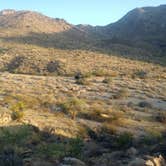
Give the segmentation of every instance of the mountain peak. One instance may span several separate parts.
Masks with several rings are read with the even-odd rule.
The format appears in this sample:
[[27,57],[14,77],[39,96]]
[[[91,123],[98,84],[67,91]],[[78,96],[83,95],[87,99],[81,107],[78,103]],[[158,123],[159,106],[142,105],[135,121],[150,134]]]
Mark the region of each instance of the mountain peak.
[[71,28],[73,26],[65,21],[66,20],[56,18],[56,19],[46,16],[38,12],[25,10],[17,11],[9,9],[8,9],[0,12],[0,27],[5,28],[9,28],[16,29],[20,30],[21,29],[25,31],[32,32],[43,32],[48,33],[57,32],[61,32]]

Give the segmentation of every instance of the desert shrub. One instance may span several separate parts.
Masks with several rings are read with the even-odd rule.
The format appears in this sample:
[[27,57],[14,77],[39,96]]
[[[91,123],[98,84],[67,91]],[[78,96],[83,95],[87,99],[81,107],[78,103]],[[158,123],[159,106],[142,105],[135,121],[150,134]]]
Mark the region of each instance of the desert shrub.
[[68,98],[66,102],[60,104],[60,106],[64,112],[70,115],[72,119],[75,119],[78,113],[84,110],[86,105],[86,103],[82,100],[76,97],[70,97],[72,98]]
[[129,96],[129,92],[127,88],[122,88],[124,89],[120,89],[114,96],[115,99],[124,99],[128,97]]
[[59,61],[55,60],[57,61],[51,61],[47,64],[47,68],[46,66],[48,72],[50,73],[54,73],[58,75],[62,75],[65,74],[65,67],[63,63]]
[[22,102],[18,102],[18,103],[14,105],[11,107],[12,113],[11,117],[12,117],[13,120],[18,120],[18,121],[22,119],[24,115],[25,104]]
[[23,158],[16,153],[13,148],[9,147],[7,148],[1,153],[0,154],[0,165],[3,166],[22,166],[23,164]]
[[139,102],[138,106],[143,108],[147,107],[145,108],[152,108],[152,105],[149,103],[145,101],[140,101],[142,102]]
[[154,118],[157,122],[166,123],[166,113],[164,112],[160,112],[156,114],[155,113]]
[[117,111],[113,111],[110,113],[110,117],[109,122],[115,123],[119,121],[120,119],[124,117],[124,113],[121,111],[115,110]]
[[134,72],[132,77],[134,78],[139,77],[137,78],[143,79],[147,78],[147,72],[142,70],[137,70],[139,71]]
[[83,78],[88,78],[92,76],[92,73],[91,72],[83,73],[79,71],[80,72],[75,73],[74,78],[77,80]]
[[160,131],[151,129],[147,129],[146,132],[146,134],[141,141],[142,143],[148,145],[152,145],[156,143],[159,143],[162,139],[162,133]]
[[95,121],[100,122],[106,121],[110,121],[110,118],[113,118],[108,115],[107,109],[105,109],[103,104],[101,103],[89,103],[91,104],[87,110],[79,114],[80,117],[86,119]]
[[24,125],[26,126],[21,126],[17,129],[16,130],[12,130],[12,127],[11,129],[9,128],[5,129],[1,129],[1,133],[0,140],[5,144],[3,145],[7,144],[5,145],[9,144],[14,145],[16,143],[20,143],[18,144],[25,143],[23,142],[29,138],[27,137],[31,134],[31,130],[30,126],[26,125],[28,126]]
[[117,133],[117,129],[116,126],[111,124],[112,123],[106,123],[106,122],[102,124],[101,131],[102,133],[106,133],[111,135],[115,135]]
[[25,58],[22,56],[18,56],[14,58],[13,58],[7,66],[7,69],[8,71],[13,73],[18,72],[16,70],[20,67],[23,62]]
[[90,85],[90,82],[85,78],[81,78],[76,80],[76,84],[83,85]]
[[79,138],[72,139],[68,142],[70,143],[68,143],[69,147],[68,155],[75,157],[76,157],[80,158],[81,156],[82,149],[83,145],[83,140],[82,139],[78,137]]
[[74,75],[75,81],[76,79],[76,84],[87,85],[91,84],[90,83],[87,78],[91,76],[90,73],[84,73],[84,74],[80,72],[78,72]]
[[103,81],[103,83],[110,84],[112,82],[112,78],[110,77],[106,77]]
[[117,138],[117,146],[121,148],[127,148],[131,146],[133,141],[133,135],[129,132],[123,132],[125,133],[121,133]]
[[84,112],[80,114],[80,117],[86,119],[100,122],[104,121],[104,117],[103,119],[101,115],[103,111],[101,111],[103,110],[99,108],[101,107],[89,107],[91,108],[87,111],[89,112]]
[[65,157],[65,156],[78,157],[78,158],[81,157],[83,143],[82,139],[78,138],[73,139],[69,140],[66,143],[62,141],[63,142],[58,143],[54,143],[42,144],[38,145],[37,150],[36,148],[37,155],[41,156],[45,156],[51,158],[57,159]]

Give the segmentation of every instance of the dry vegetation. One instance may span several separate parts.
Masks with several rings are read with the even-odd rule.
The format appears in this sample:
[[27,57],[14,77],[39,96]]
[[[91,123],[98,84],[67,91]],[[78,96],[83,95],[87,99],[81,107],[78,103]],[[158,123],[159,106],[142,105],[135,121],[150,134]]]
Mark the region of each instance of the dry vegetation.
[[[152,155],[158,152],[165,156],[165,152],[157,151],[151,152],[152,146],[164,143],[163,139],[166,131],[166,117],[165,113],[166,109],[166,83],[165,67],[156,64],[122,58],[123,57],[111,56],[88,51],[70,50],[61,50],[50,48],[48,49],[40,47],[29,45],[2,43],[0,66],[1,70],[0,79],[0,99],[1,123],[3,135],[0,138],[3,143],[1,145],[1,156],[5,153],[15,153],[12,160],[16,163],[23,162],[27,163],[27,156],[31,158],[30,162],[38,162],[38,164],[51,165],[56,161],[61,163],[65,156],[75,157],[80,159],[88,165],[97,165],[105,161],[105,157],[115,151],[120,150],[124,152],[133,146],[139,153],[132,158],[125,156],[126,166],[136,157],[141,157],[146,154]],[[24,159],[20,158],[28,149],[28,153]],[[146,146],[144,153],[140,153],[143,148],[145,144]],[[5,144],[4,139],[9,142],[9,146]],[[48,157],[48,162],[43,160]],[[118,160],[112,160],[116,163]]]
[[[166,158],[166,143],[165,139],[166,133],[166,75],[165,60],[164,56],[146,57],[138,54],[128,55],[127,53],[123,56],[112,54],[107,50],[102,50],[94,51],[93,47],[87,43],[89,47],[85,49],[83,43],[71,40],[71,36],[78,39],[85,39],[77,28],[69,33],[65,38],[66,33],[59,35],[55,40],[53,35],[43,32],[60,32],[72,27],[61,19],[57,22],[63,24],[62,28],[57,24],[57,29],[54,29],[54,25],[49,26],[45,29],[36,29],[36,26],[28,27],[17,22],[10,28],[0,28],[0,166],[35,166],[61,166],[65,165],[78,166],[134,166],[136,165],[141,166],[143,162],[151,162],[153,158],[163,160],[161,156],[157,158],[156,156],[161,155]],[[32,18],[34,25],[39,24],[34,21],[41,21],[40,15],[36,14],[38,19]],[[67,38],[70,46],[69,50],[64,44]],[[29,35],[29,31],[40,32],[40,36],[36,33]],[[22,26],[22,31],[17,29],[16,25]],[[44,16],[46,22],[51,20]],[[29,16],[34,16],[31,12]]]

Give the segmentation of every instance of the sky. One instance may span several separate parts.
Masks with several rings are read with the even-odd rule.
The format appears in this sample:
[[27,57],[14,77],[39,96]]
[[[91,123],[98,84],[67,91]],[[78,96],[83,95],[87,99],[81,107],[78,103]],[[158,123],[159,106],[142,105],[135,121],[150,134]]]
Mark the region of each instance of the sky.
[[157,6],[161,4],[166,4],[166,0],[1,0],[0,5],[0,10],[6,9],[27,10],[31,10],[40,12],[48,16],[56,18],[62,18],[69,22],[69,23],[76,24],[81,24],[102,25],[106,25],[110,23],[112,23],[116,21],[122,17],[129,11],[137,7],[152,6]]

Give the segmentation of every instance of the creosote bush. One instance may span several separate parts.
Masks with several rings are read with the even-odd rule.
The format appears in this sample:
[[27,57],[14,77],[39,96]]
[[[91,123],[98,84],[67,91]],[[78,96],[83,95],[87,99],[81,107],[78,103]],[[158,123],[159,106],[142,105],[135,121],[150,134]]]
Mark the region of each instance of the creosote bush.
[[23,102],[19,102],[17,103],[11,107],[12,113],[11,117],[12,117],[13,120],[18,120],[18,121],[22,119],[24,115],[25,104]]

